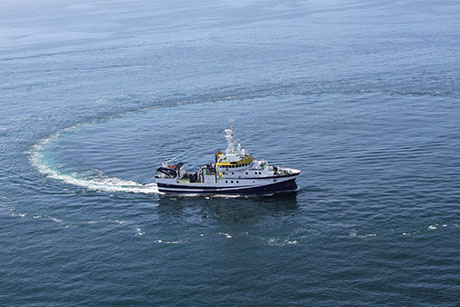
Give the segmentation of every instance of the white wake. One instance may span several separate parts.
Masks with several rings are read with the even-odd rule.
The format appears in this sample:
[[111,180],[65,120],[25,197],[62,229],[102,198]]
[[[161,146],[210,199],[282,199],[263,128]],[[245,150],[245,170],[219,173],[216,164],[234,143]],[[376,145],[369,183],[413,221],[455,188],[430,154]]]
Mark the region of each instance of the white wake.
[[143,193],[149,194],[154,193],[159,193],[156,183],[148,184],[143,184],[136,182],[108,176],[99,171],[95,170],[98,174],[95,176],[87,176],[76,173],[67,174],[62,172],[55,166],[48,162],[44,155],[44,151],[47,144],[58,138],[62,133],[70,131],[78,127],[76,126],[72,126],[61,131],[43,140],[39,143],[33,146],[31,150],[28,153],[31,164],[37,168],[39,172],[50,178],[62,181],[62,182],[92,190],[112,192],[120,192]]

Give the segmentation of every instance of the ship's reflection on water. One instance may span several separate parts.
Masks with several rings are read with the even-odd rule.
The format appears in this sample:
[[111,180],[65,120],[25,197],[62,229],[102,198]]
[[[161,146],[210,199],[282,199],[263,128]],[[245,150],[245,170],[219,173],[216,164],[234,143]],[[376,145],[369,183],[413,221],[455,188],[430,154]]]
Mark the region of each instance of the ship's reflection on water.
[[228,224],[251,223],[257,222],[271,216],[276,216],[295,215],[298,209],[297,192],[291,193],[282,193],[271,196],[243,197],[228,198],[222,197],[191,197],[169,196],[160,196],[158,209],[158,213],[160,220],[165,219],[178,218],[192,215],[196,218]]

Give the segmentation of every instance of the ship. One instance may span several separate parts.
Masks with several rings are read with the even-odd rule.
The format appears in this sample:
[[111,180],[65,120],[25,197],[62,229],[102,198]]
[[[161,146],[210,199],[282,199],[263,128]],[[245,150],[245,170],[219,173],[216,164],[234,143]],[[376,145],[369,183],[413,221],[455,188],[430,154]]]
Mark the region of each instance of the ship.
[[180,162],[174,162],[175,158],[166,161],[156,170],[155,179],[158,189],[161,194],[208,195],[271,195],[284,192],[295,192],[299,190],[295,180],[301,171],[296,169],[271,165],[266,160],[257,160],[246,150],[241,148],[241,144],[236,144],[233,133],[233,122],[231,119],[229,128],[225,129],[225,137],[228,144],[225,151],[216,151],[213,163],[209,163],[201,167],[195,172],[186,172],[184,163]]

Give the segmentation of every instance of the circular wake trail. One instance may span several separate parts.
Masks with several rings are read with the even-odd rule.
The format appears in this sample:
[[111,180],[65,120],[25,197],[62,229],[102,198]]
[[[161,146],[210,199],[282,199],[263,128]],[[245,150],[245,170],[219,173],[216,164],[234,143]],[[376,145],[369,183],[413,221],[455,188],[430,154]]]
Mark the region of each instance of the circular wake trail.
[[73,173],[69,174],[61,172],[60,170],[48,162],[44,154],[44,150],[47,144],[58,138],[63,133],[74,129],[78,126],[73,126],[55,134],[35,145],[32,148],[28,153],[31,164],[37,168],[39,172],[50,178],[62,181],[62,182],[92,190],[111,192],[119,192],[142,193],[148,194],[159,193],[156,183],[148,184],[143,184],[136,182],[108,176],[99,171],[97,176],[86,177],[77,173]]

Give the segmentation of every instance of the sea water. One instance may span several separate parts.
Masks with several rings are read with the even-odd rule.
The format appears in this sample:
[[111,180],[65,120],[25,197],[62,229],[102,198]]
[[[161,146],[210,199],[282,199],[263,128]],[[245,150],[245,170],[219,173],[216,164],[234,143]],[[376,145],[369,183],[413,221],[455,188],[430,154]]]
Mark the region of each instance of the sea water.
[[[454,306],[460,303],[460,35],[460,3],[452,1],[160,1],[42,1],[5,1],[0,7],[0,304],[12,306],[113,305],[325,305],[356,305]],[[176,156],[190,172],[213,160],[214,150],[225,149],[224,131],[230,118],[234,119],[235,136],[250,153],[273,164],[302,170],[298,193],[266,197],[167,197],[158,195],[153,174],[161,162]]]

